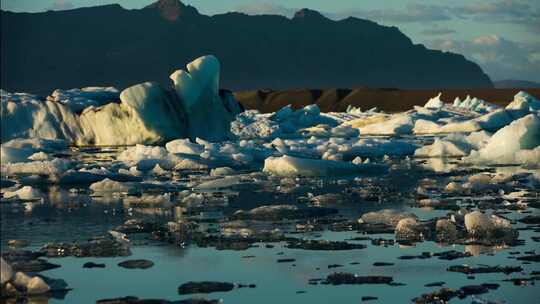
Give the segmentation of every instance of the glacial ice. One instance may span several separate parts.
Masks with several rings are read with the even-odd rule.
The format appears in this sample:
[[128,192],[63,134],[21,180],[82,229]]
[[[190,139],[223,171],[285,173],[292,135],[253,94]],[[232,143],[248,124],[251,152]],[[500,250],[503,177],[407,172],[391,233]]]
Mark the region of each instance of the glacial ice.
[[118,182],[107,178],[103,180],[92,184],[88,187],[94,192],[103,193],[107,192],[112,193],[126,193],[131,191],[132,189],[129,184]]
[[113,87],[85,87],[87,88],[65,90],[57,89],[47,99],[55,102],[59,102],[65,105],[74,113],[79,113],[86,108],[91,106],[95,107],[99,107],[119,99],[120,94],[119,90]]
[[467,96],[462,102],[459,98],[459,97],[454,100],[453,106],[459,108],[461,108],[481,113],[484,113],[491,112],[499,108],[499,107],[495,105],[482,100],[475,97],[471,98],[468,94]]
[[517,232],[513,230],[510,221],[502,218],[498,216],[494,215],[489,216],[478,211],[475,211],[470,213],[465,214],[464,221],[467,231],[471,237],[478,239],[484,239],[488,238],[497,237],[513,236],[517,234]]
[[[460,163],[487,164],[520,164],[537,165],[540,159],[539,118],[540,101],[525,92],[519,92],[505,109],[476,98],[456,99],[453,104],[444,103],[440,94],[430,99],[423,107],[417,106],[407,112],[388,114],[373,109],[368,111],[352,109],[346,113],[322,113],[316,104],[297,109],[286,106],[274,113],[262,114],[254,110],[243,111],[230,92],[219,89],[220,62],[213,56],[204,56],[188,64],[186,71],[178,70],[171,75],[174,86],[168,89],[152,81],[135,85],[120,92],[114,88],[87,88],[55,91],[45,99],[31,94],[2,92],[1,114],[2,119],[1,171],[3,176],[22,176],[31,183],[45,177],[54,182],[65,183],[70,179],[83,183],[95,183],[107,178],[121,182],[176,175],[176,171],[205,171],[215,177],[229,177],[245,170],[260,170],[278,176],[329,176],[386,172],[412,163],[390,166],[390,158],[409,156],[434,158],[420,161],[422,167],[439,172],[449,172],[459,167]],[[77,161],[55,158],[72,150],[71,145],[128,145],[120,149],[113,168],[79,168]],[[478,181],[454,184],[447,190],[463,189],[471,192],[482,187]],[[453,158],[451,163],[440,158]]]
[[470,148],[466,146],[460,144],[449,140],[439,139],[435,139],[435,142],[431,145],[422,147],[416,150],[414,155],[417,157],[456,157],[465,156],[469,154]]
[[174,82],[174,90],[169,90],[152,81],[135,85],[124,90],[119,95],[120,103],[118,103],[118,91],[113,88],[89,88],[66,90],[56,90],[48,99],[42,100],[37,96],[26,94],[13,94],[2,91],[1,110],[1,142],[16,138],[64,139],[70,144],[81,145],[125,145],[162,143],[175,138],[200,137],[212,140],[222,140],[232,137],[229,126],[237,114],[241,112],[241,108],[230,92],[219,90],[220,63],[214,56],[204,56],[187,65],[188,72],[180,70],[170,75]]
[[13,271],[10,265],[1,257],[0,258],[0,284],[2,284],[2,285],[9,281],[10,281],[13,276]]
[[464,160],[469,162],[476,163],[501,164],[527,163],[536,164],[540,163],[540,118],[538,114],[530,114],[515,121],[496,132],[489,140],[485,146],[477,151],[474,151]]
[[362,215],[358,221],[359,223],[374,224],[384,224],[396,227],[402,219],[412,218],[413,219],[417,217],[414,214],[405,212],[400,212],[395,210],[389,209],[385,209],[375,212],[369,212]]
[[379,164],[365,164],[357,165],[350,162],[301,158],[284,155],[281,157],[270,157],[265,160],[263,171],[274,175],[287,177],[302,176],[308,177],[321,176],[333,176],[346,175],[358,173],[373,173],[378,174],[386,172],[386,166]]
[[440,93],[435,97],[431,98],[424,106],[424,108],[433,109],[440,109],[444,107],[444,102],[440,99],[442,95],[442,93]]
[[42,196],[39,190],[36,189],[30,186],[25,186],[20,189],[15,191],[7,191],[3,193],[4,198],[8,199],[13,198],[17,198],[24,201],[37,200],[41,198]]

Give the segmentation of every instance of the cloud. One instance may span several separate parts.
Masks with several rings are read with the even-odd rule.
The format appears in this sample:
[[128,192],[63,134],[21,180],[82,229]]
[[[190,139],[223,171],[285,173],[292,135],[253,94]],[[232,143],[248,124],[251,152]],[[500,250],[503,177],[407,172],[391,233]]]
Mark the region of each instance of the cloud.
[[48,7],[48,10],[67,10],[75,8],[74,4],[68,1],[64,0],[55,0],[52,5]]
[[428,29],[421,32],[423,34],[427,36],[433,36],[446,35],[456,33],[456,31],[451,29],[445,28],[436,28],[434,29]]
[[289,17],[292,17],[299,9],[290,8],[272,3],[268,2],[255,2],[249,3],[239,5],[235,7],[235,11],[242,12],[249,15],[261,15],[265,14],[270,15],[281,15]]
[[504,17],[521,17],[528,14],[533,8],[530,4],[521,1],[511,0],[498,0],[500,1],[484,2],[478,2],[467,5],[466,6],[458,7],[454,10],[458,16],[460,14],[469,15],[486,15],[491,17],[495,16]]
[[427,41],[426,45],[431,48],[462,54],[479,64],[488,75],[494,80],[505,79],[514,79],[540,81],[540,50],[540,46],[532,44],[515,42],[494,34],[490,34],[477,37],[470,40],[438,39]]
[[368,19],[381,22],[403,23],[424,22],[435,22],[461,19],[465,19],[477,22],[490,23],[510,23],[523,25],[527,28],[536,32],[540,31],[540,4],[535,4],[531,1],[515,0],[504,0],[488,1],[484,0],[470,3],[470,4],[458,6],[442,4],[427,5],[419,3],[410,3],[401,9],[384,9],[366,10],[350,9],[342,11],[335,16],[341,18],[352,16]]
[[429,22],[449,20],[452,18],[451,12],[449,8],[445,6],[435,5],[413,4],[407,4],[404,9],[389,9],[363,10],[351,9],[343,11],[339,14],[342,18],[351,16],[378,21],[382,21],[402,23],[415,22]]

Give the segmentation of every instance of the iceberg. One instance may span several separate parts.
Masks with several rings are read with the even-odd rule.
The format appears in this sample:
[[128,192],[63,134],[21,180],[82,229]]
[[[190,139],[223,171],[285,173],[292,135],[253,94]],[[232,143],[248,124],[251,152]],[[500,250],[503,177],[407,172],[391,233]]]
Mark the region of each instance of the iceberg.
[[513,122],[509,125],[496,132],[489,140],[485,146],[477,151],[475,150],[464,160],[469,162],[476,163],[501,164],[526,163],[536,164],[540,163],[540,117],[536,114],[530,114]]
[[113,88],[92,88],[74,89],[66,91],[57,90],[45,101],[34,95],[9,94],[2,91],[1,110],[1,138],[2,142],[15,138],[28,138],[61,139],[76,145],[93,145],[102,146],[164,143],[169,140],[188,137],[193,139],[199,137],[216,141],[231,138],[230,124],[242,109],[231,93],[227,91],[219,90],[220,63],[216,57],[210,55],[201,57],[188,64],[187,71],[179,70],[171,75],[175,89],[167,89],[154,82],[147,82],[135,85],[124,90],[119,94],[119,103],[117,90]]
[[439,109],[444,107],[444,102],[440,99],[442,95],[442,93],[440,93],[435,97],[431,98],[424,106],[424,108],[433,109]]
[[470,152],[471,148],[467,145],[462,144],[448,140],[442,139],[435,139],[435,142],[431,145],[422,147],[416,150],[414,154],[417,157],[460,157],[468,155]]
[[499,108],[499,107],[495,105],[482,100],[475,97],[471,98],[468,94],[466,98],[466,99],[462,101],[458,98],[455,99],[453,105],[455,107],[464,109],[481,113],[484,113],[491,112]]

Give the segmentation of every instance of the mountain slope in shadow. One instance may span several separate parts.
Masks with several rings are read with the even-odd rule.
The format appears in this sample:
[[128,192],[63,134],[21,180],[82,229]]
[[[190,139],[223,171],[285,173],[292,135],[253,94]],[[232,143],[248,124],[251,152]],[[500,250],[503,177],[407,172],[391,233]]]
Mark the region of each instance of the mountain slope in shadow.
[[336,22],[314,11],[303,8],[292,19],[275,15],[251,16],[235,12],[211,16],[202,15],[193,7],[185,5],[177,0],[161,0],[143,9],[127,10],[118,5],[111,5],[38,13],[25,13],[1,12],[1,88],[10,91],[24,91],[47,95],[54,88],[69,88],[112,84],[120,89],[143,81],[155,80],[167,85],[169,74],[197,57],[207,54],[215,54],[222,62],[222,86],[234,90],[266,88],[280,89],[310,87],[326,88],[362,86],[408,88],[456,88],[493,87],[492,82],[477,64],[467,60],[461,55],[426,49],[423,45],[416,45],[396,27],[385,27],[370,21],[350,17]]

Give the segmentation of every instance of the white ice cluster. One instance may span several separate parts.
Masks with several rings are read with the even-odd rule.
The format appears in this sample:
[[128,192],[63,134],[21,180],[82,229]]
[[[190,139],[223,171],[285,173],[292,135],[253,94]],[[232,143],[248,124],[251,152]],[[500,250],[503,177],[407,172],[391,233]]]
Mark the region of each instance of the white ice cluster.
[[[429,100],[424,107],[417,106],[408,111],[388,114],[375,110],[363,111],[351,108],[345,113],[321,113],[317,105],[310,105],[296,110],[287,106],[274,113],[262,114],[253,110],[243,112],[231,93],[219,90],[220,62],[213,56],[204,56],[188,64],[186,71],[179,70],[170,75],[175,86],[169,90],[154,82],[138,84],[120,92],[114,88],[89,88],[55,91],[45,101],[34,95],[1,91],[1,171],[3,176],[18,175],[46,177],[55,182],[85,181],[92,185],[93,192],[130,192],[130,184],[115,184],[140,181],[146,176],[171,176],[178,170],[209,170],[214,178],[230,175],[242,170],[260,171],[279,176],[327,176],[387,172],[389,158],[411,156],[430,159],[425,163],[436,171],[446,171],[462,162],[472,164],[524,164],[536,167],[540,162],[540,101],[525,92],[519,92],[508,106],[503,108],[476,98],[456,99],[453,104],[444,103],[441,94]],[[82,169],[62,155],[71,151],[70,145],[128,145],[116,155],[117,164],[110,168]],[[454,165],[436,163],[444,158],[454,158]],[[24,190],[20,196],[27,197]]]

